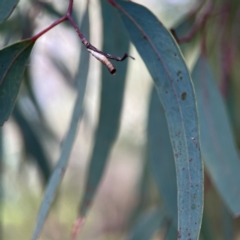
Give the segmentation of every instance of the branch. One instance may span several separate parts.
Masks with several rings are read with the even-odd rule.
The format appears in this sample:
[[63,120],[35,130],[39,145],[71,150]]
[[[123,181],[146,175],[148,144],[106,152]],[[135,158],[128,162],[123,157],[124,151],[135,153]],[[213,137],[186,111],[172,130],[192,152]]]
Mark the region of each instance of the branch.
[[178,38],[175,33],[174,30],[171,30],[173,34],[173,35],[176,39],[179,44],[183,43],[188,42],[192,39],[200,28],[204,26],[209,17],[210,16],[214,6],[214,2],[213,0],[209,0],[209,3],[207,8],[205,12],[202,16],[194,25],[186,35],[187,36],[181,37],[183,38]]
[[113,56],[107,53],[105,53],[99,50],[88,42],[88,41],[84,36],[80,30],[72,17],[72,13],[74,0],[69,0],[69,4],[67,12],[64,16],[57,20],[48,27],[36,35],[31,38],[30,40],[35,41],[44,34],[59,24],[67,20],[69,21],[69,22],[73,27],[77,33],[82,42],[87,49],[93,56],[107,67],[111,74],[115,74],[116,70],[112,63],[107,59],[110,59],[118,61],[123,61],[128,57],[135,59],[126,53],[121,57],[115,56]]

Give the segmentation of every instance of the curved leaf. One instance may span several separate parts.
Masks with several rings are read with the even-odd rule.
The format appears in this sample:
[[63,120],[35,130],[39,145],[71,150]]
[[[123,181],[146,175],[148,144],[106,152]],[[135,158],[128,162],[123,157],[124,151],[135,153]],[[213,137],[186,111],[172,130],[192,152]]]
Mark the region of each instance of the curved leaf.
[[239,172],[240,168],[240,163],[234,141],[226,109],[222,98],[217,88],[213,75],[205,58],[202,55],[198,60],[194,68],[192,75],[195,87],[197,99],[200,123],[202,154],[203,152],[204,161],[212,179],[212,180],[218,191],[228,208],[234,216],[239,216],[240,212],[240,176]]
[[0,239],[3,239],[3,200],[4,196],[3,175],[4,168],[3,170],[3,131],[1,126],[0,128]]
[[153,79],[164,108],[168,124],[170,137],[173,149],[177,174],[178,200],[178,237],[182,239],[198,239],[201,224],[203,204],[203,169],[199,141],[199,129],[195,98],[192,82],[190,77],[184,60],[175,41],[167,30],[149,10],[142,6],[131,2],[119,1],[114,1],[109,1],[118,9],[134,44],[144,61]]
[[[44,197],[40,208],[36,225],[33,235],[32,240],[36,240],[38,237],[42,228],[48,213],[50,206],[54,199],[55,194],[57,190],[64,175],[67,165],[69,157],[75,138],[81,117],[82,117],[83,107],[83,101],[86,87],[88,71],[89,67],[89,58],[84,53],[84,61],[81,56],[79,64],[79,69],[76,77],[80,78],[76,80],[77,82],[78,95],[75,103],[74,108],[69,127],[67,134],[63,142],[60,157],[50,178],[50,180],[46,189]],[[89,27],[89,18],[88,7],[83,18],[82,26],[85,26],[87,30]],[[83,52],[87,53],[86,48],[82,45]],[[89,40],[88,32],[89,34],[89,29],[85,35]]]
[[0,125],[3,125],[4,122],[7,121],[13,109],[17,95],[19,91],[23,76],[24,70],[29,58],[30,54],[35,42],[31,40],[25,40],[12,45],[5,48],[0,51]]
[[[98,126],[95,135],[95,140],[94,145],[90,159],[90,164],[88,172],[88,177],[82,203],[80,207],[80,215],[84,217],[91,204],[104,171],[107,160],[118,133],[124,91],[127,66],[127,61],[124,62],[116,62],[115,64],[118,71],[115,76],[109,74],[109,73],[105,66],[102,66],[102,78],[101,101]],[[103,51],[117,55],[128,51],[129,47],[129,41],[124,28],[120,20],[116,14],[105,0],[101,0],[103,23],[103,34],[104,38],[103,45]]]
[[153,172],[160,194],[164,200],[165,205],[166,204],[168,212],[173,219],[175,226],[177,226],[177,188],[176,171],[172,147],[169,135],[168,127],[166,118],[164,110],[158,96],[155,88],[152,88],[152,92],[150,98],[149,112],[147,134],[148,138],[148,153],[152,172]]
[[34,130],[30,124],[19,109],[17,105],[13,111],[13,115],[15,119],[19,126],[23,136],[23,140],[27,154],[28,154],[34,158],[43,178],[44,182],[45,185],[49,179],[51,171],[50,162],[50,161],[44,151],[44,149],[38,137],[34,131]]
[[149,212],[139,219],[136,225],[132,231],[129,238],[127,239],[132,240],[150,240],[152,239],[154,234],[162,227],[165,222],[165,215],[163,211],[161,210],[151,210],[153,211]]
[[1,23],[7,19],[9,17],[16,6],[18,4],[19,0],[1,0],[0,3],[0,23]]

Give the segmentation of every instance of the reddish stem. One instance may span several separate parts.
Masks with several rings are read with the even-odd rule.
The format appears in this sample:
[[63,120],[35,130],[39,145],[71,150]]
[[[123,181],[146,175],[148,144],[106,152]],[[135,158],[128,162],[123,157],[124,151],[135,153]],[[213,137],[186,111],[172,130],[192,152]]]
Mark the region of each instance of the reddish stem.
[[67,14],[72,15],[73,4],[74,0],[70,0],[69,3]]
[[114,0],[107,0],[111,5],[116,6],[116,2],[115,4]]
[[72,18],[72,16],[71,18],[72,12],[74,0],[69,0],[69,4],[68,9],[66,15],[57,20],[48,27],[36,35],[31,38],[32,41],[35,41],[44,34],[59,24],[67,20],[73,25],[75,30],[76,30],[78,34],[81,39],[81,41],[84,37],[81,33],[76,24]]
[[85,45],[87,41],[86,39],[79,29],[77,25],[73,19],[71,15],[67,14],[67,19],[74,28],[77,33],[79,37],[83,43]]
[[214,6],[214,4],[213,0],[210,0],[209,6],[208,7],[203,15],[195,24],[190,30],[186,36],[176,40],[180,44],[185,42],[189,42],[195,35],[200,28],[204,26],[212,11]]
[[31,38],[32,41],[35,41],[44,34],[59,24],[67,20],[67,16],[63,16],[63,17],[57,20],[48,27],[36,35]]

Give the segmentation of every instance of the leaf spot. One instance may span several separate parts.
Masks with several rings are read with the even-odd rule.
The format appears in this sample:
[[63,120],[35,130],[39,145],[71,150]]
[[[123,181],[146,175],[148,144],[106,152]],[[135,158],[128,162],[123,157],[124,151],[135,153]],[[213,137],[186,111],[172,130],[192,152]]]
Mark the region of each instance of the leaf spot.
[[186,99],[187,93],[185,92],[183,92],[181,96],[181,99],[184,100]]

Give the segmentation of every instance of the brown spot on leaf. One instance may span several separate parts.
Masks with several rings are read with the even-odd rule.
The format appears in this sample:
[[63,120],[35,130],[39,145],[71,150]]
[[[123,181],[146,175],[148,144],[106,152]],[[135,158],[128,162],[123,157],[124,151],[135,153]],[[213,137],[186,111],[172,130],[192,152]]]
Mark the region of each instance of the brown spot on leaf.
[[181,96],[181,99],[184,100],[186,99],[187,93],[185,92],[183,92]]

